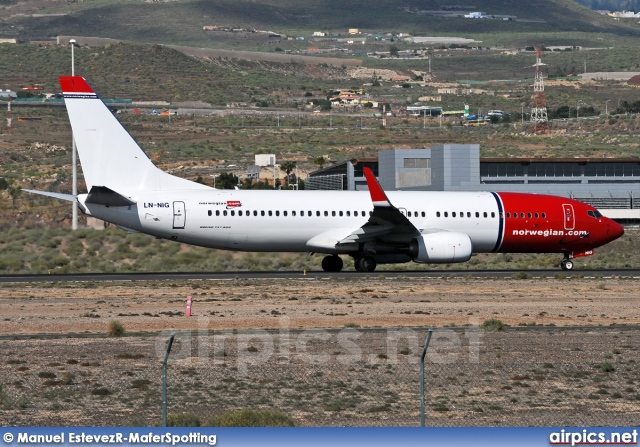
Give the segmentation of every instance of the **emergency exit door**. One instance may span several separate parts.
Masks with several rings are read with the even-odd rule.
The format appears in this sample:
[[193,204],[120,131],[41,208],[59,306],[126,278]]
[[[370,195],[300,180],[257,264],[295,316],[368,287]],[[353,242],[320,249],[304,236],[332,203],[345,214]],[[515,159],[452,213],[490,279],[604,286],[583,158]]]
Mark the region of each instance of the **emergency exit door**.
[[185,229],[185,219],[186,215],[185,208],[185,203],[181,201],[174,201],[173,204],[173,229]]

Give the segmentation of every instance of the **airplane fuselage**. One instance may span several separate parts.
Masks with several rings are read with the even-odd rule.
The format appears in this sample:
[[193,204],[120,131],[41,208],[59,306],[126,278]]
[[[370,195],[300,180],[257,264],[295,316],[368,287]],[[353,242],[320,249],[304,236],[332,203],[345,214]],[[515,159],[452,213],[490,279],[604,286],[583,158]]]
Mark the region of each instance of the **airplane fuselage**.
[[[138,191],[129,196],[137,203],[129,207],[109,207],[93,204],[83,205],[87,213],[117,225],[159,237],[211,248],[246,251],[348,253],[354,251],[354,246],[322,248],[308,242],[317,236],[329,232],[348,235],[352,230],[365,224],[373,208],[368,191],[306,191],[176,190],[170,191]],[[581,252],[591,250],[620,236],[618,225],[601,216],[588,205],[571,199],[552,196],[516,193],[460,192],[387,192],[389,199],[420,232],[438,230],[463,233],[469,235],[474,252]]]

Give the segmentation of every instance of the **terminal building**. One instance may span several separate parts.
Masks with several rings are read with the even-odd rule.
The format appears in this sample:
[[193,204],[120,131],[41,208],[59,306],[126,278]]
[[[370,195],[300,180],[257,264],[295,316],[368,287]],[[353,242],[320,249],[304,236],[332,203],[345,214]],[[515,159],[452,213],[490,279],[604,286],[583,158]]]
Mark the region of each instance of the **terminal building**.
[[306,189],[367,190],[363,167],[370,167],[385,190],[462,191],[495,191],[536,193],[570,197],[593,205],[605,215],[621,223],[640,223],[640,159],[590,158],[480,158],[480,149],[478,144],[447,144],[433,146],[429,149],[400,149],[379,151],[377,159],[352,160],[335,164],[310,174],[305,185]]

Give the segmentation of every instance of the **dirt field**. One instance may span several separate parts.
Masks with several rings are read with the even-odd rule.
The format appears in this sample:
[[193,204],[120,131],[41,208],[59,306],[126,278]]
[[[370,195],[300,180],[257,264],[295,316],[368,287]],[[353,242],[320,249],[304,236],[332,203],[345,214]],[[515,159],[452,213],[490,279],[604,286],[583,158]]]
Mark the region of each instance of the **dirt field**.
[[[0,425],[101,425],[154,425],[160,422],[160,364],[169,329],[178,331],[169,369],[170,412],[193,412],[203,420],[216,413],[241,408],[278,408],[295,418],[300,425],[415,425],[419,424],[418,361],[428,326],[436,328],[427,356],[427,420],[429,425],[630,425],[640,414],[639,374],[637,368],[640,339],[637,281],[616,279],[481,280],[475,279],[378,279],[372,280],[245,280],[215,281],[13,284],[0,284]],[[513,326],[502,332],[484,332],[477,327],[491,317]],[[118,338],[105,337],[110,321],[122,321],[128,335]],[[194,296],[194,317],[184,318],[185,296]]]
[[[502,280],[456,279],[408,279],[324,280],[307,279],[280,281],[263,280],[197,281],[162,282],[157,284],[116,282],[97,283],[93,282],[0,285],[0,334],[24,334],[86,332],[105,333],[108,323],[113,319],[121,321],[129,332],[175,329],[201,329],[205,318],[207,328],[212,330],[237,329],[279,328],[278,317],[287,316],[291,328],[342,328],[349,324],[365,328],[462,326],[494,317],[512,326],[531,324],[566,326],[585,325],[640,324],[640,309],[637,305],[638,285],[636,281],[615,279]],[[187,295],[193,296],[193,319],[183,318]]]

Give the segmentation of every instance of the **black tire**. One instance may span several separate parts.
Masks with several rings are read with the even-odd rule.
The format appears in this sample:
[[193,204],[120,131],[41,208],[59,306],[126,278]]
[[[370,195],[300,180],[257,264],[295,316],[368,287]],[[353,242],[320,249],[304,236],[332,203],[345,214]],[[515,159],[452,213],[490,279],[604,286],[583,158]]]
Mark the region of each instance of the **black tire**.
[[572,270],[574,266],[574,265],[573,261],[569,260],[568,259],[565,263],[565,270]]
[[574,266],[573,261],[572,261],[569,259],[565,259],[561,261],[561,269],[567,271],[572,270]]
[[354,258],[354,267],[357,272],[364,272],[363,268],[362,270],[361,262],[362,258]]
[[325,272],[338,272],[342,270],[343,266],[343,261],[339,256],[335,255],[330,255],[325,257],[324,257],[321,264],[322,268]]
[[366,257],[361,258],[360,263],[361,269],[362,267],[362,271],[367,272],[372,272],[376,270],[377,264],[374,258],[369,256],[364,256]]

